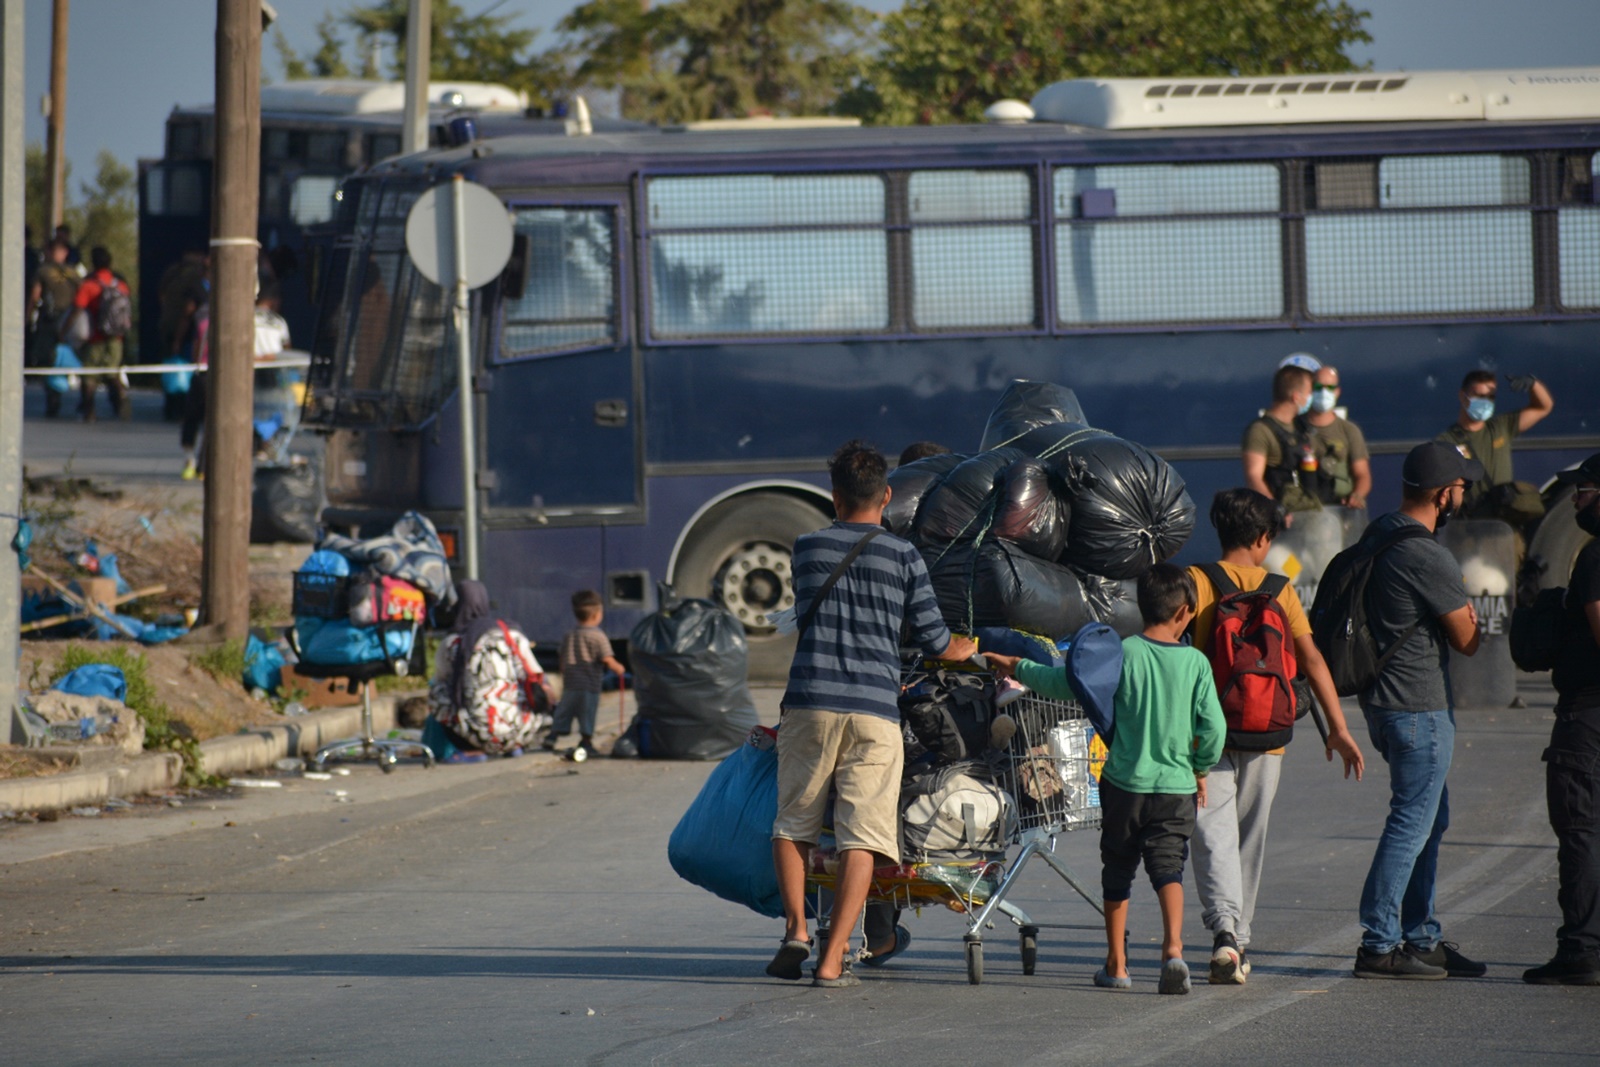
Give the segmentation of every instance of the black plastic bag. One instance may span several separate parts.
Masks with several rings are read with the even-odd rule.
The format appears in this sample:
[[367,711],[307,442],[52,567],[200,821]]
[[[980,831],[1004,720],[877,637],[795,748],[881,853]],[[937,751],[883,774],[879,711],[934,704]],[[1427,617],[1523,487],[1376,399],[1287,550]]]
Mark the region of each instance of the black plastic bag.
[[890,502],[883,512],[882,523],[890,532],[907,539],[911,538],[920,504],[932,488],[939,484],[948,473],[968,458],[961,454],[945,453],[924,458],[897,468],[888,475],[888,483],[891,489]]
[[1085,424],[1087,420],[1073,390],[1055,383],[1014,380],[1009,384],[989,416],[979,449],[983,451],[1014,444],[1016,439],[1035,427],[1061,423]]
[[253,481],[250,540],[254,544],[282,542],[314,543],[318,538],[323,495],[318,468],[310,463],[286,466],[265,466],[255,469]]
[[630,634],[629,652],[638,707],[633,733],[639,754],[647,758],[720,760],[736,750],[759,720],[747,684],[748,651],[742,624],[730,612],[705,599],[676,599],[665,589],[659,599],[664,607],[641,620]]
[[1067,567],[1034,557],[1003,541],[991,540],[976,546],[956,545],[941,553],[924,551],[929,566],[931,582],[943,617],[950,628],[967,633],[978,627],[1000,626],[1057,639],[1069,636],[1089,621],[1102,621],[1092,607],[1081,579]]
[[1171,465],[1140,445],[1102,431],[1085,428],[1045,427],[1030,432],[1017,444],[1043,459],[1061,478],[1072,501],[1067,543],[1060,560],[1083,571],[1111,578],[1137,578],[1156,563],[1175,555],[1193,532],[1196,508],[1181,479]]
[[1019,458],[1006,467],[1000,478],[1000,496],[991,533],[1015,544],[1029,554],[1043,559],[1054,560],[1063,552],[1069,528],[1071,505],[1058,478],[1043,461],[1030,458]]
[[1133,581],[1111,579],[1091,574],[1080,574],[1090,613],[1098,620],[1111,626],[1120,637],[1129,637],[1142,631],[1143,623],[1136,599],[1136,585]]
[[1004,472],[1014,461],[1027,458],[1020,452],[1010,449],[998,449],[966,459],[949,472],[937,486],[926,493],[914,527],[914,541],[920,546],[941,548],[952,543],[966,543],[975,540],[991,527],[999,504]]

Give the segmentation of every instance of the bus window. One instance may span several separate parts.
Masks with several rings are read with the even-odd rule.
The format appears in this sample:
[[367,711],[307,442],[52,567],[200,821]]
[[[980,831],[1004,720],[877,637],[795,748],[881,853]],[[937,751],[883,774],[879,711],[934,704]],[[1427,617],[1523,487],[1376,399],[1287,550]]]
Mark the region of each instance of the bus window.
[[202,158],[202,125],[199,121],[170,122],[168,129],[167,158],[171,160]]
[[1305,225],[1307,309],[1313,316],[1408,315],[1453,312],[1506,312],[1532,309],[1534,301],[1534,246],[1532,213],[1500,207],[1529,202],[1530,178],[1528,159],[1508,156],[1472,155],[1443,157],[1389,157],[1377,162],[1378,209],[1308,214]]
[[194,167],[172,166],[157,166],[150,168],[146,175],[146,212],[153,216],[189,216],[201,214],[205,211],[205,192],[199,169]]
[[615,227],[613,211],[607,208],[520,208],[515,215],[515,232],[526,246],[525,279],[521,296],[504,304],[500,348],[501,358],[514,358],[553,351],[612,344],[616,342]]
[[1284,314],[1279,168],[1272,163],[1059,167],[1054,180],[1058,316],[1064,325],[1277,319]]
[[1377,163],[1374,159],[1361,161],[1315,162],[1306,164],[1307,206],[1311,209],[1374,209],[1378,207],[1378,184]]
[[911,230],[912,294],[912,322],[917,328],[994,327],[1031,327],[1037,324],[1032,183],[1025,171],[919,171],[908,176],[907,197]]
[[298,226],[308,226],[332,220],[335,212],[334,196],[339,184],[338,177],[303,175],[295,179],[290,191],[289,214]]
[[369,134],[366,138],[366,153],[365,162],[369,164],[401,153],[403,143],[401,137],[397,134]]
[[293,157],[292,130],[275,127],[267,127],[262,130],[260,151],[264,160],[286,160]]
[[305,159],[309,162],[342,166],[346,163],[345,156],[347,137],[345,131],[311,131],[306,137]]
[[646,188],[646,207],[652,334],[659,338],[725,335],[862,333],[887,330],[889,323],[885,182],[877,175],[819,176],[749,175],[651,179]]
[[1558,212],[1558,236],[1561,303],[1566,308],[1600,308],[1600,198],[1595,191],[1600,188],[1600,152],[1586,159],[1580,156],[1567,158],[1564,202]]

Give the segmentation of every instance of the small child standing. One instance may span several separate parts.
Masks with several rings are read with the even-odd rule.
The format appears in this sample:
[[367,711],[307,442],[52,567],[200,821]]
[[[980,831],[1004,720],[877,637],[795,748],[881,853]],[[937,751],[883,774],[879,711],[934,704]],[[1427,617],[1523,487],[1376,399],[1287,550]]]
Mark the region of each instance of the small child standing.
[[[1205,774],[1221,755],[1226,728],[1208,660],[1197,650],[1179,643],[1198,605],[1195,583],[1181,567],[1159,563],[1138,580],[1137,599],[1145,630],[1122,641],[1123,663],[1113,703],[1113,730],[1100,782],[1102,809],[1102,885],[1108,950],[1104,967],[1094,975],[1095,986],[1129,991],[1125,936],[1130,889],[1141,859],[1159,900],[1163,923],[1163,963],[1158,991],[1164,994],[1187,994],[1191,987],[1182,944],[1183,874],[1188,842],[1195,829],[1197,805],[1205,805]],[[1047,697],[1076,700],[1066,669],[995,654],[984,654],[992,669]]]
[[576,717],[578,722],[581,748],[586,755],[596,754],[592,743],[602,685],[602,671],[609,668],[620,676],[625,672],[623,666],[614,656],[610,641],[600,626],[604,616],[602,599],[594,590],[582,590],[572,595],[571,603],[578,626],[562,639],[559,649],[559,657],[563,686],[562,696],[554,712],[554,723],[540,746],[545,752],[555,751],[557,740],[569,732]]

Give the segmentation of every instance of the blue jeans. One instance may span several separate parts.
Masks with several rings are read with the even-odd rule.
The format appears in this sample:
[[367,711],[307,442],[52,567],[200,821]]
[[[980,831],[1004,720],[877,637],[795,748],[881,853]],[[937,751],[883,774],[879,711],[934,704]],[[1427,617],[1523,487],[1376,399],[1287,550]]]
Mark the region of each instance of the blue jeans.
[[1440,841],[1449,823],[1446,779],[1451,763],[1456,729],[1452,710],[1412,712],[1370,708],[1364,711],[1372,744],[1389,766],[1391,806],[1361,895],[1362,948],[1383,954],[1404,942],[1424,952],[1434,949],[1441,937],[1441,927],[1434,914],[1437,859]]
[[576,718],[581,738],[589,738],[595,733],[600,693],[576,690],[565,690],[553,714],[554,722],[547,736],[548,741],[568,735]]

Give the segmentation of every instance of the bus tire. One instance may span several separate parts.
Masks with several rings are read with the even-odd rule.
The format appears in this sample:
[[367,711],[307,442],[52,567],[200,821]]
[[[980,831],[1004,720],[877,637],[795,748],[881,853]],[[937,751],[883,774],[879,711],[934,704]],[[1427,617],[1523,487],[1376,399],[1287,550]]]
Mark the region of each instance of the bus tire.
[[691,531],[673,573],[673,588],[681,596],[709,598],[728,609],[744,623],[749,642],[749,676],[752,681],[779,682],[786,680],[795,645],[794,635],[780,636],[766,620],[766,610],[777,611],[794,603],[790,562],[794,540],[800,535],[826,526],[830,518],[819,508],[783,493],[757,492],[729,499],[710,510]]
[[1539,589],[1567,586],[1578,553],[1593,539],[1578,526],[1572,502],[1573,489],[1569,486],[1560,489],[1549,498],[1545,517],[1540,522],[1528,550],[1529,558],[1542,561],[1543,567],[1539,575]]

